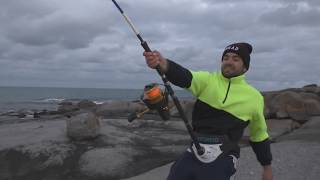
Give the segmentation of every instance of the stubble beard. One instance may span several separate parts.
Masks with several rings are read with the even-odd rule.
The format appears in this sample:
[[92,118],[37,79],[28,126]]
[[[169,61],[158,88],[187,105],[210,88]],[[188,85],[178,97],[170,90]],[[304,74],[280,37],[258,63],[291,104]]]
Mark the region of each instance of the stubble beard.
[[226,78],[230,78],[238,76],[244,74],[241,72],[237,72],[234,67],[230,65],[225,65],[227,66],[222,66],[221,69],[221,71],[224,77]]

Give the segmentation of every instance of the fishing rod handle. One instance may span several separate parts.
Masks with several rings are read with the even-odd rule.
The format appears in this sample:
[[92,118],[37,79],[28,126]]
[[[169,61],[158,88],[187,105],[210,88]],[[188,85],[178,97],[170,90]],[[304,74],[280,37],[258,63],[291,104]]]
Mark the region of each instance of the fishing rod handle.
[[141,41],[141,45],[144,49],[146,52],[152,52],[148,45],[146,41]]
[[[139,38],[141,41],[141,45],[144,49],[146,52],[152,52],[146,41],[144,41],[141,37]],[[165,79],[164,74],[161,70],[160,66],[158,65],[157,64],[156,69],[158,73],[162,78],[164,80]]]

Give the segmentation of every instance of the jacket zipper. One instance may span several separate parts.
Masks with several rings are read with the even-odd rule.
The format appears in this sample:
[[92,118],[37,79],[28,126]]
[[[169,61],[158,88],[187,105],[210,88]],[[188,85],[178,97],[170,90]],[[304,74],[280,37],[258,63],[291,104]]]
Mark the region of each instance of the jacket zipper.
[[227,90],[225,97],[223,101],[223,105],[224,104],[227,98],[231,84],[231,80],[229,78],[229,82]]

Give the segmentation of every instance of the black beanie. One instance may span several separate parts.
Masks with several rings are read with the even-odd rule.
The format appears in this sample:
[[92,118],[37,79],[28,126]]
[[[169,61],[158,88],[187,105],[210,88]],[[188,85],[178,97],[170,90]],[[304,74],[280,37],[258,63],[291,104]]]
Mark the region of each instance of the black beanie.
[[235,53],[240,56],[243,61],[244,64],[248,71],[250,63],[250,55],[252,51],[252,46],[248,43],[242,42],[240,43],[235,43],[227,46],[224,51],[222,57],[222,59],[224,55],[229,52]]

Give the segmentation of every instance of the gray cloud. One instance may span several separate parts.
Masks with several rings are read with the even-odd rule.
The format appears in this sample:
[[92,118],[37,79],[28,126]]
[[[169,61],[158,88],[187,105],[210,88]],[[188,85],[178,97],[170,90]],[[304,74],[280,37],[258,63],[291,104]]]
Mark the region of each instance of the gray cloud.
[[276,2],[280,2],[288,4],[295,4],[299,3],[303,4],[307,4],[311,6],[319,6],[320,4],[320,2],[317,0],[272,0],[270,1]]
[[[85,10],[83,13],[87,12],[88,15],[83,14],[79,15],[83,10],[79,12],[70,9],[71,12],[65,9],[57,7],[53,11],[51,7],[36,6],[39,4],[34,1],[35,5],[31,8],[29,3],[29,6],[25,6],[18,3],[21,6],[15,7],[15,4],[10,4],[7,8],[9,9],[5,15],[9,21],[9,16],[14,20],[10,20],[5,29],[6,37],[14,42],[32,46],[41,46],[53,44],[59,44],[65,48],[74,49],[87,47],[92,42],[94,38],[102,34],[112,32],[105,24],[101,23],[103,19],[99,16],[96,17],[90,16],[91,12]],[[18,10],[19,14],[15,14]]]
[[[260,89],[266,90],[300,86],[312,83],[320,84],[319,73],[320,62],[316,59],[318,55],[320,26],[318,20],[320,8],[317,0],[304,1],[294,0],[264,0],[260,1],[248,0],[241,1],[221,0],[199,0],[151,1],[144,0],[128,1],[117,0],[118,2],[132,20],[152,49],[157,49],[165,56],[193,70],[220,70],[221,54],[225,46],[236,41],[247,41],[254,45],[250,70],[247,75],[248,81]],[[99,0],[88,1],[84,0],[49,0],[45,1],[37,0],[24,1],[20,0],[13,0],[0,2],[0,79],[0,85],[91,87],[112,87],[141,88],[147,83],[161,81],[156,72],[146,67],[139,42],[111,1]]]
[[320,21],[318,20],[320,16],[320,8],[309,6],[311,5],[305,4],[289,4],[289,5],[282,7],[279,8],[271,12],[266,13],[261,16],[261,21],[279,26],[301,26],[305,27],[308,26],[315,27],[319,27],[320,25]]

